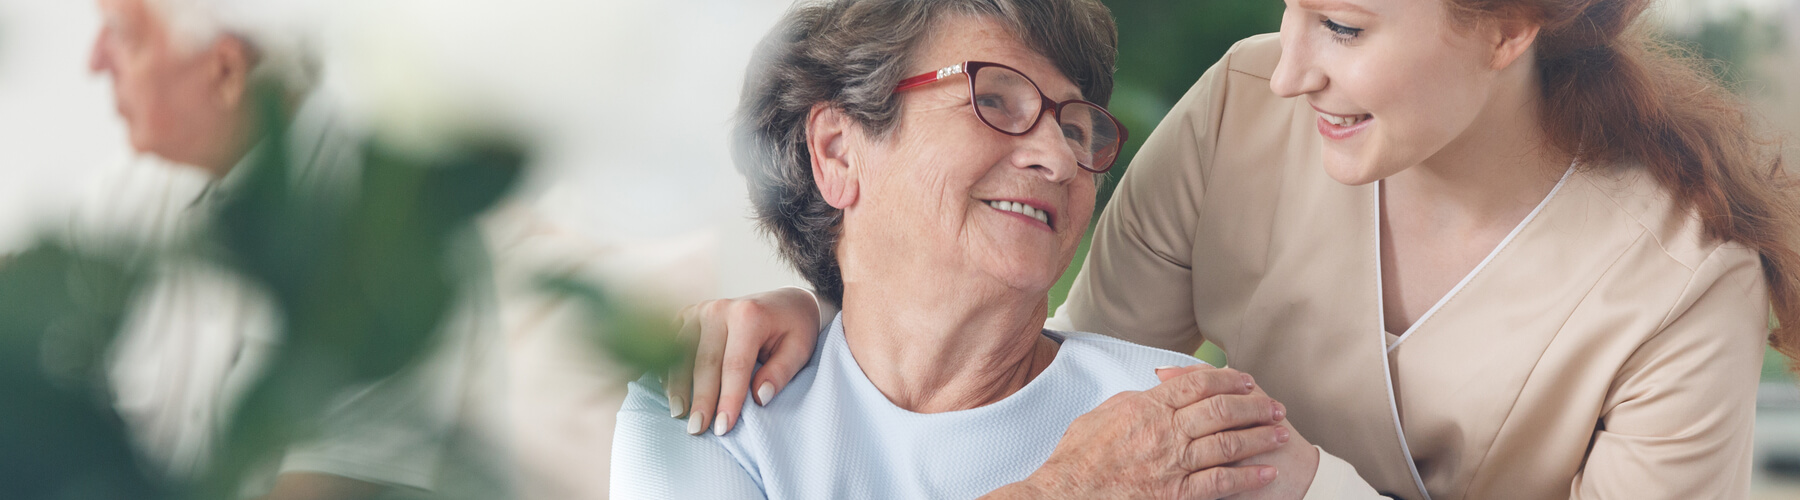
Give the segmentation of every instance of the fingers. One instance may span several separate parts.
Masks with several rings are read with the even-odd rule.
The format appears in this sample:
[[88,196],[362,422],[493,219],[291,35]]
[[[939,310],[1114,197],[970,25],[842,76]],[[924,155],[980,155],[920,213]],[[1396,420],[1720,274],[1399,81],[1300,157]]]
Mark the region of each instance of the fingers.
[[1221,395],[1208,398],[1175,410],[1175,422],[1185,436],[1197,439],[1228,430],[1278,423],[1285,418],[1285,407],[1267,396],[1247,395]]
[[754,377],[756,401],[759,405],[767,405],[793,378],[809,361],[817,344],[817,335],[792,334],[784,337],[770,347],[767,359]]
[[1221,466],[1272,451],[1289,441],[1291,433],[1285,428],[1278,425],[1267,425],[1240,430],[1222,432],[1208,435],[1190,442],[1185,449],[1180,461],[1181,466],[1186,469],[1192,471]]
[[[685,361],[670,369],[665,379],[665,392],[670,405],[672,418],[686,418],[689,414],[689,403],[692,399],[692,384],[695,361],[690,355]],[[680,313],[678,319],[680,325],[678,338],[686,345],[696,345],[699,333],[698,324],[693,321],[694,307],[689,307]]]
[[717,314],[718,302],[713,300],[700,306],[695,320],[699,325],[699,339],[693,373],[693,395],[690,404],[687,432],[692,435],[697,435],[716,425],[715,417],[721,384],[721,373],[727,340],[724,314]]
[[1213,396],[1225,394],[1247,394],[1254,388],[1254,381],[1249,375],[1229,368],[1212,369],[1200,368],[1174,378],[1146,391],[1146,395],[1172,408],[1182,408]]
[[1203,369],[1213,368],[1209,365],[1201,364],[1196,364],[1181,367],[1171,366],[1160,367],[1154,370],[1161,382],[1166,382],[1182,375]]
[[733,428],[741,413],[761,346],[765,343],[764,339],[774,336],[766,320],[768,314],[761,306],[749,301],[736,301],[726,308],[728,332],[721,368],[721,389],[715,423],[715,434],[721,435]]
[[[684,402],[691,435],[710,429],[721,435],[734,427],[753,388],[755,401],[765,405],[808,363],[817,342],[817,305],[808,292],[782,289],[735,299],[707,301],[682,311],[683,335],[697,346],[692,367],[670,375],[668,384],[672,415],[681,415]],[[759,361],[766,362],[760,370],[756,365]]]
[[1185,477],[1180,489],[1180,499],[1217,499],[1262,488],[1273,482],[1278,475],[1275,467],[1267,466],[1251,466],[1249,467],[1217,467],[1200,470]]
[[[767,293],[767,297],[770,302],[770,328],[780,336],[763,343],[763,364],[754,377],[751,387],[755,388],[755,401],[760,405],[767,405],[809,361],[817,343],[818,333],[825,325],[818,324],[820,304],[811,292],[795,287],[785,287]],[[797,316],[792,314],[776,315],[778,311],[798,312]]]

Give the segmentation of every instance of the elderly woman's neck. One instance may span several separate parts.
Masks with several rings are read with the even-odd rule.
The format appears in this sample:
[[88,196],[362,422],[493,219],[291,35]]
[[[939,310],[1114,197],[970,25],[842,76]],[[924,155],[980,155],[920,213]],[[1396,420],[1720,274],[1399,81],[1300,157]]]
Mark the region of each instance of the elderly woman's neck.
[[843,318],[846,339],[857,364],[874,385],[896,406],[913,412],[934,413],[969,409],[995,403],[1017,392],[1044,370],[1056,355],[1058,344],[1040,333],[1048,308],[1045,298],[998,298],[977,292],[939,287],[924,293],[903,292],[887,287],[866,290],[847,284],[844,301]]

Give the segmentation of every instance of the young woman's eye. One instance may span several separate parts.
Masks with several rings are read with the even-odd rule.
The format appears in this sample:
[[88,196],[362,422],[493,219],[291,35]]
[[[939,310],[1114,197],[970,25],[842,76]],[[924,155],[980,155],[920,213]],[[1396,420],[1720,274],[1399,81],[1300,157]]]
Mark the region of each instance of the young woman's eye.
[[1333,38],[1341,42],[1347,42],[1356,39],[1364,29],[1351,27],[1343,25],[1329,19],[1322,19],[1321,24],[1327,29],[1333,33]]

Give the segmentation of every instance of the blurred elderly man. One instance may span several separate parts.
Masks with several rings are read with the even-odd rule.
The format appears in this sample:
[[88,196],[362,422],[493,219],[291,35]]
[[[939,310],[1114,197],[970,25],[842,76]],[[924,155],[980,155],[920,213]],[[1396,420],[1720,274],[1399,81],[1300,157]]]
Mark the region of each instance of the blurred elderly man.
[[[178,245],[202,227],[221,192],[229,192],[244,169],[236,167],[258,146],[251,82],[273,77],[289,88],[291,162],[300,181],[340,187],[358,166],[355,142],[332,126],[329,110],[307,94],[315,74],[304,50],[266,25],[269,4],[242,0],[97,0],[105,21],[91,52],[90,70],[112,77],[117,108],[135,150],[198,170],[135,168],[112,180],[80,219],[111,229],[106,238],[126,237],[151,245]],[[236,402],[261,373],[262,363],[279,342],[269,301],[235,275],[206,262],[170,263],[140,301],[112,353],[110,373],[117,408],[147,458],[175,481],[192,480],[205,472]],[[371,497],[394,488],[430,489],[467,372],[455,356],[441,353],[416,370],[350,393],[328,414],[317,440],[291,447],[279,464],[267,464],[268,474],[246,479],[244,495],[278,499]],[[468,339],[471,326],[450,338]],[[446,353],[462,342],[448,341]]]
[[133,149],[175,162],[202,168],[215,177],[223,177],[249,149],[255,132],[247,101],[253,73],[265,73],[284,80],[291,88],[304,89],[311,85],[308,65],[291,44],[278,42],[273,34],[261,39],[227,29],[227,22],[250,16],[221,14],[252,9],[246,3],[199,0],[98,0],[105,20],[91,53],[90,70],[112,76],[117,109],[127,125]]

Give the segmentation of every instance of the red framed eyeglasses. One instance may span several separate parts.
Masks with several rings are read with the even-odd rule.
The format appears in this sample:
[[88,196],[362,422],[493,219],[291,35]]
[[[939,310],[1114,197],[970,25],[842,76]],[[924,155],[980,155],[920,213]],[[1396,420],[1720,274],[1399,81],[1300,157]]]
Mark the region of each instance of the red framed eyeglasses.
[[1046,109],[1050,110],[1080,167],[1093,173],[1105,173],[1112,167],[1127,136],[1126,128],[1112,115],[1098,104],[1078,99],[1055,101],[1044,95],[1039,87],[1020,71],[998,63],[967,61],[932,72],[903,79],[896,85],[895,94],[933,83],[958,74],[967,74],[970,90],[970,103],[980,121],[992,129],[1011,136],[1023,136],[1035,128]]

